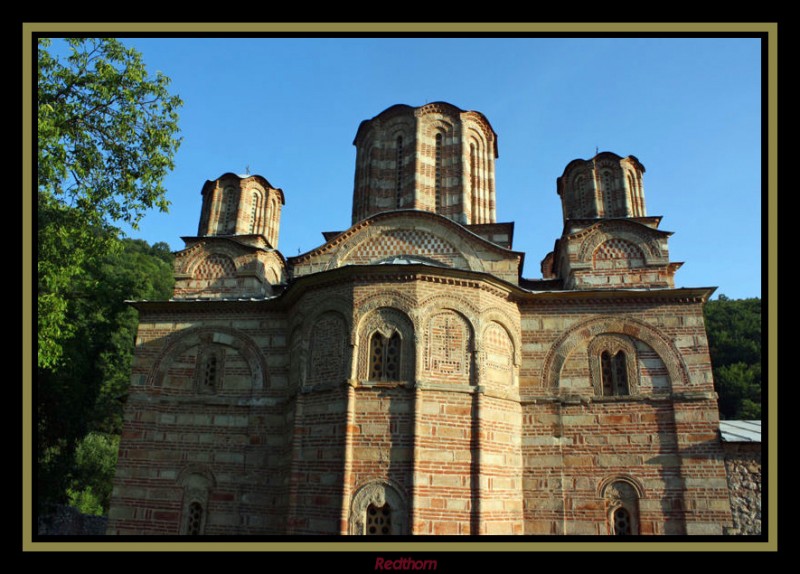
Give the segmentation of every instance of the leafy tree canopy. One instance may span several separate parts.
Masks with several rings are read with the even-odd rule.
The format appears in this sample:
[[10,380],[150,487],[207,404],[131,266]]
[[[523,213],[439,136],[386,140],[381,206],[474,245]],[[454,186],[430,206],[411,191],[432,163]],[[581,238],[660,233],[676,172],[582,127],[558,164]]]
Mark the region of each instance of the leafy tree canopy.
[[125,300],[165,300],[171,296],[174,281],[172,273],[172,255],[167,244],[161,242],[151,246],[144,241],[125,239],[120,242],[121,248],[89,263],[72,287],[76,296],[70,299],[64,315],[75,335],[63,343],[61,360],[55,368],[37,369],[37,403],[38,493],[40,505],[69,501],[84,512],[97,513],[107,509],[119,435],[121,431],[123,402],[127,392],[138,322],[137,312]]
[[69,55],[62,57],[51,54],[50,39],[40,39],[38,46],[38,164],[37,240],[38,318],[38,367],[51,369],[63,360],[63,343],[75,335],[76,327],[67,320],[69,303],[76,295],[73,288],[94,260],[116,249],[119,233],[114,224],[126,223],[135,228],[145,211],[154,207],[165,211],[168,205],[162,180],[173,167],[173,159],[179,145],[177,111],[183,102],[168,91],[169,79],[161,74],[149,75],[139,53],[112,38],[68,38]]
[[731,300],[721,294],[718,300],[707,302],[705,309],[705,315],[715,386],[718,393],[721,417],[725,419],[761,419],[761,343],[762,339],[761,300],[757,298],[737,300]]

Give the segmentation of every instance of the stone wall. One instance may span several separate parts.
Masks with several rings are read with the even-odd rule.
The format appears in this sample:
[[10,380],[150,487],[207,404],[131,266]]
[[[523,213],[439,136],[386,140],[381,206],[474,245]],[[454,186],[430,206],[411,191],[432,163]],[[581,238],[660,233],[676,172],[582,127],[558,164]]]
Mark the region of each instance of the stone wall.
[[730,534],[761,535],[761,443],[724,443],[725,463],[729,487],[734,528],[729,531]]

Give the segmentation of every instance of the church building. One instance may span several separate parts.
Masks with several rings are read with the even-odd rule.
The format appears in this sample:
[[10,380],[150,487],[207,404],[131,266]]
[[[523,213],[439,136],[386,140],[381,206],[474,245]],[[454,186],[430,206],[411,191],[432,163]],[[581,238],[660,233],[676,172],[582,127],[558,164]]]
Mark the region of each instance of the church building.
[[278,251],[281,210],[293,198],[261,176],[228,174],[203,184],[198,231],[174,257],[175,289],[170,301],[134,301],[140,320],[108,528],[108,534],[240,535],[714,535],[728,533],[733,523],[703,309],[714,288],[675,288],[674,275],[682,263],[669,260],[669,231],[660,230],[661,217],[646,214],[642,162],[608,152],[569,162],[555,185],[563,209],[563,232],[541,263],[541,279],[522,278],[524,254],[513,249],[514,223],[496,221],[495,161],[498,156],[497,135],[484,114],[437,102],[418,107],[394,105],[358,127],[351,227],[324,234],[324,245],[290,258]]

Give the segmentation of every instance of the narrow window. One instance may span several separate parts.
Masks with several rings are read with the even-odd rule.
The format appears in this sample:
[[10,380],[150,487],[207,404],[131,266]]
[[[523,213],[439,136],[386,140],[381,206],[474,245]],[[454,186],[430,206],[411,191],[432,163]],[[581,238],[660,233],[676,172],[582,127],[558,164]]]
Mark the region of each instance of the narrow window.
[[601,355],[601,364],[603,396],[623,396],[629,394],[627,371],[627,363],[624,351],[619,351],[613,355],[608,351],[604,351]]
[[213,345],[207,347],[199,354],[196,369],[195,386],[196,392],[203,394],[214,394],[221,388],[223,368],[223,350],[218,346]]
[[613,374],[612,378],[614,383],[614,395],[628,395],[629,391],[627,377],[627,370],[626,357],[624,351],[618,351],[614,357],[612,368]]
[[186,528],[186,534],[192,536],[200,535],[201,533],[203,518],[203,506],[198,502],[196,501],[189,504]]
[[402,136],[398,136],[396,142],[396,202],[397,208],[402,208],[402,195],[403,175],[402,171],[403,157],[403,140]]
[[608,351],[604,351],[601,355],[602,383],[604,396],[608,396],[613,395],[613,378],[610,353]]
[[388,340],[379,333],[375,333],[370,340],[370,380],[396,381],[400,380],[400,372],[401,338],[396,331]]
[[224,196],[224,220],[222,228],[222,234],[234,234],[236,226],[236,204],[237,196],[235,189],[230,187],[225,189]]
[[443,204],[442,187],[442,133],[437,133],[435,137],[435,204],[436,210],[438,213]]
[[254,191],[252,195],[251,206],[251,216],[250,233],[256,233],[258,228],[261,221],[259,221],[261,213],[261,197],[259,193]]
[[378,380],[382,379],[384,370],[383,351],[383,346],[384,338],[379,333],[375,333],[372,337],[371,342],[370,365],[371,363],[370,374],[370,380]]
[[613,531],[614,535],[622,536],[623,535],[632,535],[631,517],[629,512],[625,507],[620,507],[613,512]]
[[478,173],[477,154],[475,144],[470,144],[470,163],[471,185],[472,211],[472,223],[482,223],[478,216],[478,197],[479,191],[478,187],[479,183]]
[[385,347],[384,370],[384,379],[395,381],[400,379],[400,371],[399,364],[401,339],[399,335],[396,331],[389,340],[387,345]]
[[366,524],[366,531],[367,535],[391,535],[391,509],[387,503],[381,507],[377,507],[373,504],[370,504],[367,509]]
[[214,355],[210,355],[206,359],[202,382],[204,391],[211,392],[215,392],[217,377],[217,357]]
[[586,179],[582,176],[578,176],[575,181],[574,186],[574,192],[576,211],[576,217],[588,217],[590,212],[589,203],[589,198],[586,194],[586,187],[585,189]]
[[610,218],[614,213],[614,198],[612,194],[612,176],[610,171],[604,171],[602,174],[602,180],[605,216]]

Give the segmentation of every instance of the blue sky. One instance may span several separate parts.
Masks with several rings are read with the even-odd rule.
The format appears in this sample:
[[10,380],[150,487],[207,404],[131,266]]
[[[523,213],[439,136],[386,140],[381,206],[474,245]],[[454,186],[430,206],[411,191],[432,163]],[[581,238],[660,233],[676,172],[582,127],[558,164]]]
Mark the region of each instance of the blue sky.
[[217,38],[128,38],[123,41],[141,51],[150,72],[161,71],[172,79],[172,90],[186,102],[180,113],[183,142],[167,184],[170,214],[150,212],[130,235],[152,242],[165,241],[176,251],[184,246],[179,237],[197,233],[203,183],[228,171],[262,175],[286,194],[278,248],[288,257],[322,244],[322,231],[345,230],[350,224],[355,152],[352,142],[359,124],[398,102],[414,106],[440,100],[484,113],[498,134],[499,154],[496,164],[497,219],[516,222],[514,248],[526,252],[524,277],[541,278],[539,264],[563,229],[556,179],[572,159],[593,157],[596,149],[637,156],[647,169],[643,181],[648,215],[663,215],[661,229],[676,232],[670,241],[670,259],[686,263],[676,274],[676,287],[719,286],[718,292],[733,298],[761,296],[761,44],[754,38]]

